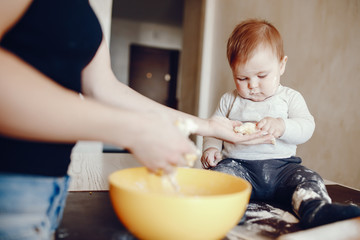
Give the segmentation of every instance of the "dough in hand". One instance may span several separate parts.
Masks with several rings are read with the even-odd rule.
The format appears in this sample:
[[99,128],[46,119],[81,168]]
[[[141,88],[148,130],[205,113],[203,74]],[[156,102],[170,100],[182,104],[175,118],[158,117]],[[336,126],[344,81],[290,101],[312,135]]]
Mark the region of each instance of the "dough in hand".
[[[175,123],[175,124],[178,128],[185,136],[189,137],[190,134],[195,133],[198,128],[198,125],[191,119],[178,119]],[[196,153],[189,153],[184,155],[184,158],[188,167],[192,167],[194,166],[196,161],[199,157],[201,153],[200,149],[199,151],[198,149]]]
[[191,134],[195,133],[198,128],[198,125],[191,119],[178,119],[175,123],[175,124],[178,128],[184,135],[188,137]]
[[240,133],[244,135],[247,135],[255,133],[259,131],[256,127],[256,124],[252,122],[246,122],[244,123],[240,126],[235,127],[234,130],[236,133]]
[[[256,127],[256,124],[252,122],[246,122],[240,126],[234,128],[234,132],[243,134],[244,135],[249,135],[255,133],[259,131]],[[274,146],[276,144],[276,140],[274,136],[271,142]]]
[[196,161],[199,157],[199,153],[195,154],[188,153],[190,154],[185,154],[184,158],[188,167],[192,167],[194,166]]

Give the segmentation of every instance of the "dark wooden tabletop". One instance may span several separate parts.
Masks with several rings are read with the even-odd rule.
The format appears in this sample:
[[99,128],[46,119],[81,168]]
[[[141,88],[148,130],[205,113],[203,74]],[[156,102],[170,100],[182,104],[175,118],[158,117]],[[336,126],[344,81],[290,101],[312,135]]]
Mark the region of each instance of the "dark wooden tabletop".
[[[108,191],[96,191],[94,192],[69,192],[62,222],[57,231],[56,232],[56,239],[77,240],[132,240],[136,239],[132,234],[128,232],[118,219],[112,207],[110,200]],[[360,205],[360,191],[352,189],[339,185],[327,185],[328,192],[334,202]],[[294,224],[291,228],[287,229],[287,232],[302,230],[298,225]],[[284,229],[279,225],[282,222],[272,221],[272,226],[276,228],[276,224],[280,228]],[[258,204],[259,207],[270,206],[267,204]],[[284,233],[282,231],[278,231],[274,234],[280,235]]]

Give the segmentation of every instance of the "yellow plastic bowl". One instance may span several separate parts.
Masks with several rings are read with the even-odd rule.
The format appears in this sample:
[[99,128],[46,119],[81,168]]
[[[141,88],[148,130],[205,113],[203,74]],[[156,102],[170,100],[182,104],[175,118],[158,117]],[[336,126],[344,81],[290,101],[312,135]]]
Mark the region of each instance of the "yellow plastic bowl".
[[223,173],[200,169],[178,168],[176,174],[176,180],[181,190],[175,191],[171,184],[162,177],[152,174],[144,167],[121,170],[113,173],[109,176],[110,192],[110,197],[117,216],[130,232],[140,239],[167,240],[202,240],[221,239],[239,222],[245,211],[251,194],[251,185],[245,180]]

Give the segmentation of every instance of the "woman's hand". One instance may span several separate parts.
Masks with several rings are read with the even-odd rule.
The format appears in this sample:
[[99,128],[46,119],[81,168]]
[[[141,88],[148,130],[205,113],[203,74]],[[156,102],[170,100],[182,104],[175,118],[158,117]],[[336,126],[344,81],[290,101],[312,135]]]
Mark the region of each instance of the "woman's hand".
[[[240,134],[235,132],[234,128],[243,124],[239,121],[232,121],[227,118],[218,116],[214,116],[208,120],[208,127],[210,130],[211,136],[231,143],[238,144],[255,145],[253,144],[273,143],[273,136],[264,131],[260,131],[253,134],[245,135]],[[208,134],[203,136],[209,136]]]
[[142,119],[139,124],[134,123],[131,125],[126,126],[123,128],[132,128],[133,133],[132,133],[130,138],[126,142],[127,146],[126,148],[134,155],[136,159],[153,172],[158,172],[160,169],[166,173],[171,173],[176,166],[186,166],[187,164],[184,158],[186,154],[197,154],[197,150],[195,146],[178,128],[172,120],[164,116],[160,116],[157,114],[142,114],[138,117]]
[[222,160],[222,155],[218,149],[216,148],[209,148],[204,151],[202,156],[201,158],[201,162],[204,168],[207,169],[214,167]]

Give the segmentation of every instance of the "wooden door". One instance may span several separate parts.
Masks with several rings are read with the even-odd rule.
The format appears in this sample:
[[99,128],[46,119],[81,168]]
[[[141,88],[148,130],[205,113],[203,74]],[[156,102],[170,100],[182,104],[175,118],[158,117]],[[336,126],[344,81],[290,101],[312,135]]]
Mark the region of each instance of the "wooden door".
[[176,90],[178,65],[179,51],[148,47],[137,45],[130,45],[130,63],[129,86],[140,93],[162,104],[176,109],[177,105]]

